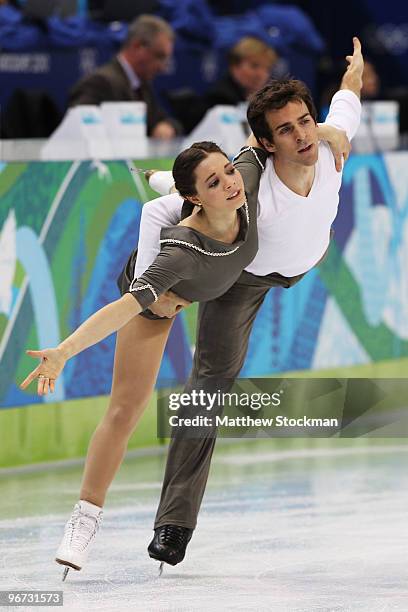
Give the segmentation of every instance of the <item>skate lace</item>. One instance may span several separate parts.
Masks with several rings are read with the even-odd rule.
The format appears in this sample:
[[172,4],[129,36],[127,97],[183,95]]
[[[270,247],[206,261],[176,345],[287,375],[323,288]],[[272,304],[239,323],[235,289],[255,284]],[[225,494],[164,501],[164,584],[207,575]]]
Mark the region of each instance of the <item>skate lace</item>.
[[159,534],[159,540],[161,544],[169,545],[175,547],[179,547],[184,546],[188,543],[188,538],[189,530],[186,528],[173,525],[165,525],[161,530]]
[[71,547],[79,551],[83,551],[89,544],[92,539],[96,534],[99,528],[101,520],[101,516],[96,516],[90,515],[82,511],[78,508],[75,508],[70,520],[67,525],[67,536]]

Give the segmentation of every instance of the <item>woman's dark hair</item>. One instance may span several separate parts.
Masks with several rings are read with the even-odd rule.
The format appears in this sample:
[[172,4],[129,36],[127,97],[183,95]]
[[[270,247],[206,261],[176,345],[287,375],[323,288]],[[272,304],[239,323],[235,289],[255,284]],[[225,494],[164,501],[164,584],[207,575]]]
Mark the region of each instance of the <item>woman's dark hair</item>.
[[200,163],[211,153],[220,153],[228,159],[226,154],[217,144],[208,141],[193,143],[189,148],[181,152],[176,158],[174,163],[172,172],[176,188],[179,192],[181,196],[185,198],[197,194],[195,184],[196,183],[195,170]]
[[272,80],[264,87],[253,95],[249,102],[247,113],[248,122],[254,134],[258,141],[263,138],[273,143],[273,136],[266,117],[266,112],[280,109],[290,102],[304,102],[306,105],[310,114],[315,122],[317,121],[317,112],[310,92],[306,85],[301,81],[294,79],[286,79],[282,80]]

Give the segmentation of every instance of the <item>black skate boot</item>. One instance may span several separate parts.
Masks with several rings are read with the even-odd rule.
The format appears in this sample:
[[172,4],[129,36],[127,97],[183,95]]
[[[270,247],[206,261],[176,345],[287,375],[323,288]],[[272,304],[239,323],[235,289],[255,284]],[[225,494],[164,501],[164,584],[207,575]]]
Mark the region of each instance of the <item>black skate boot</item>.
[[181,562],[184,558],[187,545],[192,536],[193,530],[188,528],[175,525],[165,525],[155,529],[155,535],[148,547],[149,556],[154,559],[167,563],[173,566]]

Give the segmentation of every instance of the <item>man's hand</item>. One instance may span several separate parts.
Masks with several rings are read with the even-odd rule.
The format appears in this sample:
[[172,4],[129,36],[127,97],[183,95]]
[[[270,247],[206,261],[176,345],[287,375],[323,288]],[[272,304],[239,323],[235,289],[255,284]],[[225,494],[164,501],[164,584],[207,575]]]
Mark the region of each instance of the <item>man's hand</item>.
[[158,139],[163,140],[169,140],[173,139],[176,135],[176,131],[174,127],[169,123],[165,121],[161,121],[157,123],[152,131],[151,136]]
[[349,64],[342,80],[340,89],[348,89],[354,92],[359,98],[362,85],[362,77],[364,66],[364,62],[361,50],[361,43],[357,37],[353,37],[353,44],[354,46],[353,55],[346,56],[346,59]]
[[157,302],[156,302],[149,307],[149,310],[158,316],[168,318],[172,318],[185,307],[190,305],[192,303],[177,295],[171,291],[168,291],[160,296]]
[[343,165],[343,161],[346,162],[349,156],[351,149],[351,145],[349,140],[345,131],[336,128],[328,124],[318,124],[318,134],[319,140],[322,140],[328,143],[335,159],[335,166],[337,171],[341,172]]

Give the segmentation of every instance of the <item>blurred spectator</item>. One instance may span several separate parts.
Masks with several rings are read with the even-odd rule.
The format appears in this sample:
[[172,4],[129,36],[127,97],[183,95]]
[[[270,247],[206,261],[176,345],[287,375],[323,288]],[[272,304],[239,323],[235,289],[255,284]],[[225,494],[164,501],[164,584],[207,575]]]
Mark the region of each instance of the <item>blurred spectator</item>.
[[380,78],[374,65],[371,61],[365,59],[364,64],[364,68],[362,78],[363,85],[361,91],[361,99],[378,99],[382,97],[381,92],[381,85]]
[[278,60],[278,56],[274,49],[255,37],[250,36],[241,38],[229,51],[227,57],[228,69],[225,75],[214,84],[210,88],[203,96],[199,96],[189,88],[168,92],[168,99],[176,115],[181,122],[186,133],[190,132],[202,119],[208,110],[217,105],[231,105],[235,106],[245,101],[256,91],[265,85],[271,75],[271,71]]
[[[362,78],[361,100],[383,100],[388,98],[387,94],[383,91],[380,77],[373,62],[365,57],[364,60],[364,68]],[[345,65],[343,60],[335,65],[335,67],[330,70],[329,74],[326,78],[328,84],[324,90],[321,99],[320,118],[324,119],[333,96],[339,88],[339,84],[344,73]]]
[[173,54],[174,38],[174,32],[166,21],[153,15],[142,15],[129,25],[128,35],[118,55],[114,57],[107,63],[79,81],[72,89],[69,98],[69,107],[84,104],[99,104],[106,101],[144,101],[147,106],[147,131],[148,135],[159,139],[168,140],[176,136],[180,131],[178,122],[168,117],[157,101],[151,86],[151,82],[155,76],[164,71]]
[[18,0],[0,0],[0,7],[3,6],[9,6],[13,7],[17,9],[21,9],[21,5]]
[[228,72],[210,88],[206,96],[207,108],[220,104],[226,104],[235,105],[247,100],[255,92],[264,86],[270,77],[272,70],[278,59],[276,51],[259,39],[247,36],[241,39],[231,48],[228,54]]
[[379,74],[373,62],[365,59],[364,71],[362,76],[363,84],[361,92],[361,100],[393,100],[399,103],[399,130],[400,134],[408,135],[408,88],[404,83],[397,87],[389,88],[384,88]]
[[[364,62],[364,69],[362,77],[363,84],[361,91],[361,101],[392,100],[399,102],[399,130],[400,134],[408,134],[408,88],[405,84],[392,88],[384,88],[382,84],[381,76],[372,60],[365,57]],[[332,73],[330,83],[322,95],[319,116],[322,121],[326,116],[331,98],[338,89],[342,74],[344,73],[344,63],[340,63]]]
[[59,124],[62,118],[61,113],[53,100],[46,91],[38,90],[29,90],[16,88],[10,97],[7,105],[2,115],[0,134],[1,139],[20,139],[43,138],[49,137]]
[[89,15],[94,19],[110,22],[115,21],[121,21],[130,22],[140,15],[145,14],[154,14],[158,12],[160,5],[159,0],[87,0]]

